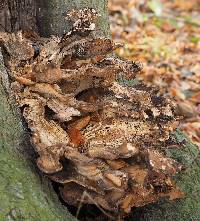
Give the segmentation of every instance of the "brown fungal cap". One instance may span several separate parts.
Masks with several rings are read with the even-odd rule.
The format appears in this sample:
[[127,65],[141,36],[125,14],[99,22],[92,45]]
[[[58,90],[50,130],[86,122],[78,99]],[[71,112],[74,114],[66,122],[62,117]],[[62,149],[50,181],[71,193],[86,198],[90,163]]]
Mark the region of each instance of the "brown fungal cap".
[[33,39],[24,37],[22,33],[1,35],[1,39],[9,55],[7,59],[14,79],[13,88],[19,105],[22,109],[23,115],[31,131],[31,138],[33,146],[38,154],[37,165],[42,171],[48,174],[49,178],[63,185],[60,191],[64,200],[70,204],[79,205],[83,193],[88,192],[83,203],[94,203],[105,209],[117,214],[129,213],[132,207],[139,207],[166,197],[173,199],[183,197],[182,193],[173,181],[172,176],[181,169],[180,165],[172,159],[166,156],[164,151],[171,131],[175,130],[177,123],[177,118],[175,114],[175,106],[171,99],[162,94],[159,89],[140,82],[135,84],[130,87],[121,85],[116,80],[118,74],[122,75],[126,79],[136,79],[136,75],[142,68],[141,63],[128,61],[106,56],[117,47],[110,39],[96,38],[89,35],[95,27],[94,23],[99,14],[93,9],[85,9],[78,11],[73,9],[67,16],[74,21],[72,31],[62,38],[54,37],[47,39],[37,37],[34,42],[38,49],[38,54],[34,56]]

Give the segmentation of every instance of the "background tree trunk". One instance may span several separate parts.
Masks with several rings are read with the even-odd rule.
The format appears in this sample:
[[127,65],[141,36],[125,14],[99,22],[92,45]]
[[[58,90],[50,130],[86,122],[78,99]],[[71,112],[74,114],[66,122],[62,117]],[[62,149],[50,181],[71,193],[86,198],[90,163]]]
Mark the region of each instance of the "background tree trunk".
[[[0,118],[1,122],[0,131],[1,136],[0,141],[1,145],[0,150],[0,197],[0,220],[5,221],[9,220],[19,221],[23,221],[27,220],[32,221],[57,221],[76,220],[67,211],[67,209],[61,206],[48,180],[40,175],[34,165],[34,153],[30,144],[26,141],[28,136],[21,122],[20,116],[13,104],[9,98],[9,85],[6,72],[3,63],[2,57],[0,57],[0,73],[1,77],[0,88]],[[109,36],[109,26],[107,8],[105,0],[64,0],[60,1],[56,0],[35,0],[9,0],[3,2],[0,9],[0,30],[15,31],[21,29],[30,29],[38,31],[42,36],[48,36],[52,34],[61,35],[69,30],[69,24],[64,20],[63,13],[67,10],[74,8],[92,7],[102,14],[98,22],[96,36]],[[184,145],[182,149],[169,152],[172,156],[185,165],[186,169],[184,172],[176,177],[178,183],[186,193],[186,198],[175,202],[161,202],[144,208],[136,210],[131,220],[139,214],[142,216],[136,220],[145,221],[167,221],[171,220],[180,221],[199,220],[200,214],[199,210],[200,206],[199,199],[200,171],[198,155],[199,151],[196,147],[187,141],[187,145]],[[177,131],[173,136],[180,141],[186,138]]]

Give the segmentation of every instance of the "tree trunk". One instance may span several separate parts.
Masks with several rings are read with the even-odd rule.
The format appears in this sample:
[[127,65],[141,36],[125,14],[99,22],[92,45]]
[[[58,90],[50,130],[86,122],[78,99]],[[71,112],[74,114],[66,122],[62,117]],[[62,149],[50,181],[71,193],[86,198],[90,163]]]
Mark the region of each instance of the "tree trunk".
[[12,32],[22,29],[30,29],[35,31],[37,30],[36,23],[36,4],[35,0],[3,0],[2,3],[0,10],[1,19],[0,20],[0,31],[3,27],[4,30]]
[[107,4],[107,0],[62,0],[64,1],[56,0],[36,0],[37,2],[37,24],[39,31],[39,33],[43,36],[57,35],[61,35],[64,33],[68,32],[70,28],[70,25],[68,21],[66,21],[65,16],[66,12],[73,8],[78,9],[87,7],[88,8],[92,8],[96,9],[97,12],[101,14],[101,17],[98,19],[97,24],[97,28],[95,31],[95,36],[102,37],[107,37],[110,35],[110,31],[108,17]]
[[[9,98],[9,84],[6,78],[7,74],[3,65],[2,56],[0,62],[0,72],[1,76],[0,89],[0,107],[1,131],[0,168],[0,189],[1,193],[0,212],[0,220],[5,221],[9,220],[20,221],[30,220],[31,221],[44,221],[48,220],[53,221],[76,220],[60,204],[48,180],[40,175],[34,165],[34,153],[30,144],[25,140],[28,140],[28,135],[23,126],[18,112]],[[98,22],[96,36],[109,36],[109,25],[106,4],[106,0],[64,0],[60,1],[56,0],[37,0],[36,4],[34,0],[9,0],[4,2],[3,6],[0,10],[1,19],[0,20],[0,30],[5,29],[9,31],[15,31],[21,29],[30,29],[37,30],[42,36],[57,35],[61,35],[69,30],[69,23],[64,20],[63,13],[72,8],[92,7],[102,14]],[[178,221],[199,220],[200,215],[199,208],[199,187],[200,183],[199,172],[199,159],[197,159],[199,152],[197,147],[188,142],[182,149],[169,151],[172,156],[185,165],[186,169],[184,172],[176,177],[177,182],[183,189],[186,193],[186,198],[175,202],[162,202],[146,207],[142,211],[142,216],[136,220],[145,221],[164,221],[173,220]],[[180,141],[184,139],[182,134],[176,132],[173,136]],[[136,209],[133,218],[138,214]]]
[[[34,158],[35,158],[33,149],[28,141],[29,139],[28,134],[25,130],[19,112],[10,98],[9,89],[9,81],[5,66],[4,66],[2,54],[0,52],[0,124],[1,122],[0,131],[0,174],[0,220],[5,221],[68,221],[77,220],[60,203],[53,189],[49,180],[42,175],[40,173],[35,166]],[[38,0],[38,8],[34,0],[10,0],[3,2],[0,14],[4,16],[0,20],[0,31],[8,31],[12,32],[22,29],[26,29],[39,30],[39,34],[43,36],[48,36],[52,34],[56,35],[60,35],[68,30],[70,24],[64,22],[62,12],[78,7],[92,7],[101,12],[101,17],[98,22],[98,30],[95,35],[101,36],[106,35],[108,36],[109,30],[108,14],[106,12],[106,1],[86,1],[72,1],[68,1]],[[36,10],[38,15],[37,20],[39,28],[36,27]]]

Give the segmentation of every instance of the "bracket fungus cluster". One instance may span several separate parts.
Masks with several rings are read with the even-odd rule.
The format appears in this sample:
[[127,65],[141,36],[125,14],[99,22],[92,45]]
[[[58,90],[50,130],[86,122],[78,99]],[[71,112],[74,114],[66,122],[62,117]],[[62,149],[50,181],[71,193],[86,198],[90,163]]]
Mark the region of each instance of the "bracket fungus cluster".
[[[139,207],[166,197],[172,200],[183,196],[181,190],[175,185],[172,176],[181,170],[181,166],[175,161],[165,155],[165,150],[170,144],[170,132],[177,127],[177,120],[174,103],[156,87],[150,86],[139,81],[131,86],[123,86],[115,80],[119,74],[127,79],[135,79],[142,67],[139,62],[124,61],[108,55],[119,46],[113,43],[110,39],[94,37],[93,32],[95,28],[95,19],[100,15],[93,9],[72,10],[67,15],[73,22],[72,30],[61,38],[53,36],[49,38],[43,38],[32,32],[1,33],[0,40],[5,52],[6,64],[10,71],[12,91],[20,108],[31,132],[31,141],[38,155],[37,166],[52,180],[60,184],[60,193],[63,199],[71,205],[78,206],[81,200],[85,203],[95,204],[115,214],[122,214],[129,213],[132,207]],[[82,195],[87,191],[87,196],[82,199]]]

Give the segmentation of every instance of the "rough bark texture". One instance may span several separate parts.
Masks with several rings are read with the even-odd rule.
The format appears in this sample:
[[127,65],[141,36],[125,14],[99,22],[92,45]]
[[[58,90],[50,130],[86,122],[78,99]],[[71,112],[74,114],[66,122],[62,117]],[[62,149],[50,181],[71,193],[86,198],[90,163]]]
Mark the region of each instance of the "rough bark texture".
[[34,158],[34,153],[32,148],[28,141],[28,134],[24,130],[19,116],[11,101],[8,97],[7,90],[9,85],[7,79],[6,80],[7,74],[3,65],[2,56],[0,54],[0,74],[1,78],[0,87],[0,136],[1,134],[0,143],[0,192],[1,192],[0,196],[1,200],[0,205],[0,220],[5,221],[23,221],[27,220],[34,221],[34,220],[41,221],[54,221],[75,220],[59,202],[57,197],[47,179],[39,175],[39,173],[34,166],[33,160]]
[[1,26],[1,30],[2,29],[2,25],[6,31],[8,31],[12,32],[21,29],[30,29],[35,31],[37,30],[36,25],[36,4],[35,0],[3,0],[2,7],[0,10],[1,18],[0,22]]
[[37,2],[37,23],[39,31],[43,36],[49,36],[53,34],[56,35],[61,35],[69,31],[69,26],[70,28],[69,22],[66,21],[64,17],[65,13],[69,10],[73,8],[76,9],[87,7],[96,9],[97,12],[101,14],[101,17],[98,19],[97,24],[97,29],[95,32],[95,36],[108,37],[110,33],[109,23],[108,18],[107,4],[107,0],[61,0],[63,1],[57,0],[36,0]]

